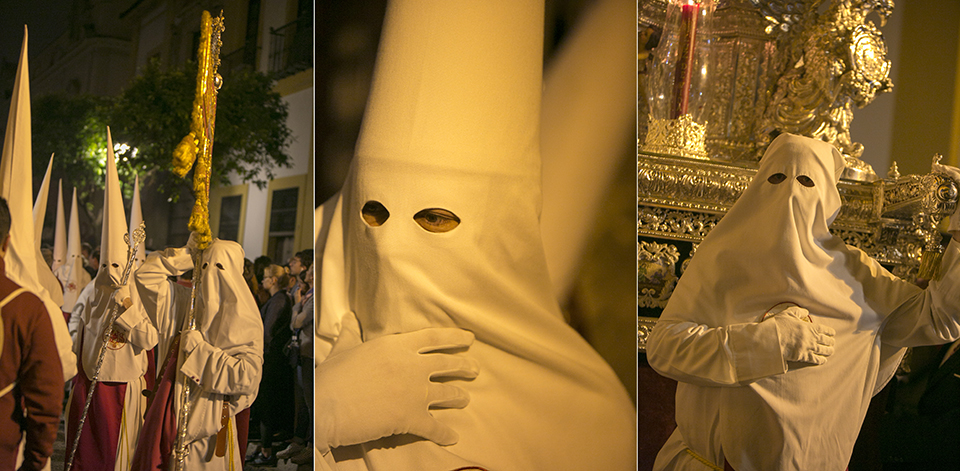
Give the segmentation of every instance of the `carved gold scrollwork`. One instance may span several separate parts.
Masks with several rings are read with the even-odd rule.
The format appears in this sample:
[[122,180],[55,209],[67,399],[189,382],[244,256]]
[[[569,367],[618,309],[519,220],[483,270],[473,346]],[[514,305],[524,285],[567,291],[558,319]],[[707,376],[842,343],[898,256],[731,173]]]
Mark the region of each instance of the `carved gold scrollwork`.
[[647,236],[681,240],[691,240],[698,241],[703,239],[715,225],[720,221],[721,215],[708,214],[689,211],[650,207],[639,207],[638,234]]
[[657,320],[656,318],[642,317],[638,317],[638,351],[645,351],[648,337],[656,324]]
[[659,119],[651,117],[648,123],[648,129],[645,139],[644,148],[647,152],[706,160],[707,156],[705,145],[706,127],[694,121],[690,114],[685,114],[675,119]]
[[[867,17],[874,12],[884,21],[892,11],[892,2],[885,0],[849,0],[831,2],[825,11],[819,12],[820,1],[798,6],[797,14],[782,24],[791,26],[778,32],[778,79],[757,134],[761,140],[769,139],[770,131],[790,132],[831,142],[843,152],[848,163],[843,177],[861,181],[873,181],[878,178],[868,164],[859,160],[863,150],[862,145],[851,140],[850,131],[854,107],[865,107],[879,93],[891,90],[893,85],[889,77],[890,63],[886,58],[887,51],[880,32]],[[772,10],[766,3],[777,5],[783,2],[756,2],[761,10]],[[766,16],[776,22],[776,17]]]
[[638,307],[664,308],[672,293],[678,279],[676,275],[676,264],[679,260],[679,252],[675,245],[641,241],[638,246],[637,282],[638,286]]

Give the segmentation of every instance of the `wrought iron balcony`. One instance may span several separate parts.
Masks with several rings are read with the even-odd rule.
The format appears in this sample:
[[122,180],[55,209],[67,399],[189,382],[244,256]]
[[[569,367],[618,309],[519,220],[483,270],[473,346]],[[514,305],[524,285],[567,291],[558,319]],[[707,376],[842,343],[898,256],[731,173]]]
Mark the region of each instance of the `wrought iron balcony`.
[[282,78],[304,70],[313,66],[313,34],[311,17],[303,17],[278,28],[271,28],[271,34],[269,64],[269,72],[276,74],[276,78]]

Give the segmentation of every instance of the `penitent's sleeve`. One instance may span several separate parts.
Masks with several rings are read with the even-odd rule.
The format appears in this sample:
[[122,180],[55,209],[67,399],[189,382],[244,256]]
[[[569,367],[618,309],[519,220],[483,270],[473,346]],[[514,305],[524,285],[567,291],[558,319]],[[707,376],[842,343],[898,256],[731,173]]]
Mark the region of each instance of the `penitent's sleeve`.
[[137,352],[151,349],[157,345],[158,341],[158,330],[148,316],[142,304],[136,302],[119,315],[116,320],[117,324],[126,332],[129,343],[134,346]]
[[670,320],[660,320],[653,329],[647,341],[647,359],[651,366],[660,374],[679,381],[706,386],[736,386],[748,383],[764,377],[783,373],[788,369],[781,353],[778,329],[775,322],[748,323],[717,327],[711,327],[693,322]]
[[202,391],[228,395],[247,395],[256,392],[261,378],[262,358],[255,345],[232,348],[230,354],[202,340],[194,349],[187,353],[187,357],[180,369],[185,375],[200,385]]
[[151,253],[137,271],[135,278],[137,292],[145,314],[157,331],[159,348],[158,358],[165,358],[173,338],[178,334],[180,325],[179,317],[177,313],[179,304],[177,290],[178,285],[168,280],[168,276],[177,276],[193,268],[192,260],[186,248],[168,248],[168,249]]
[[[924,291],[898,279],[888,280],[893,275],[877,277],[875,282],[881,286],[867,290],[874,293],[875,304],[883,302],[899,286],[905,284],[912,290],[902,296],[887,302],[896,305],[886,320],[882,333],[883,342],[900,347],[943,344],[960,338],[960,243],[952,239],[945,251],[941,267],[942,276],[938,279],[931,281]],[[881,274],[886,275],[885,269]]]

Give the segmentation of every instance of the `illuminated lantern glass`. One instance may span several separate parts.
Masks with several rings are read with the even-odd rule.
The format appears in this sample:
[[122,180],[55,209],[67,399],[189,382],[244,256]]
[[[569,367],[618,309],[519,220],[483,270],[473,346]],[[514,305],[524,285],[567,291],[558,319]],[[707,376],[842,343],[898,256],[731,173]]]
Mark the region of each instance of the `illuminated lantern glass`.
[[705,144],[707,106],[711,95],[710,76],[713,71],[709,51],[712,41],[711,30],[715,3],[711,0],[669,0],[660,42],[653,52],[653,64],[648,72],[647,97],[649,121],[644,150],[653,153],[707,159]]

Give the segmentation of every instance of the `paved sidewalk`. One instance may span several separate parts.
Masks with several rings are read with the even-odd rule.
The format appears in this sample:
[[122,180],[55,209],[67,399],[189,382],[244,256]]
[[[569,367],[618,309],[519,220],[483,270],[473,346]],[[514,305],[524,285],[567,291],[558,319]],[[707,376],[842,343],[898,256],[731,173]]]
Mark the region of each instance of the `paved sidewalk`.
[[[64,425],[64,421],[61,419],[57,440],[54,444],[53,454],[51,457],[51,471],[64,471],[67,450],[66,449],[67,445],[65,442]],[[314,469],[311,464],[299,466],[289,461],[281,462],[276,467],[261,467],[249,465],[244,467],[244,471],[310,471]],[[257,442],[250,442],[248,446],[248,453],[250,453],[256,448]]]

